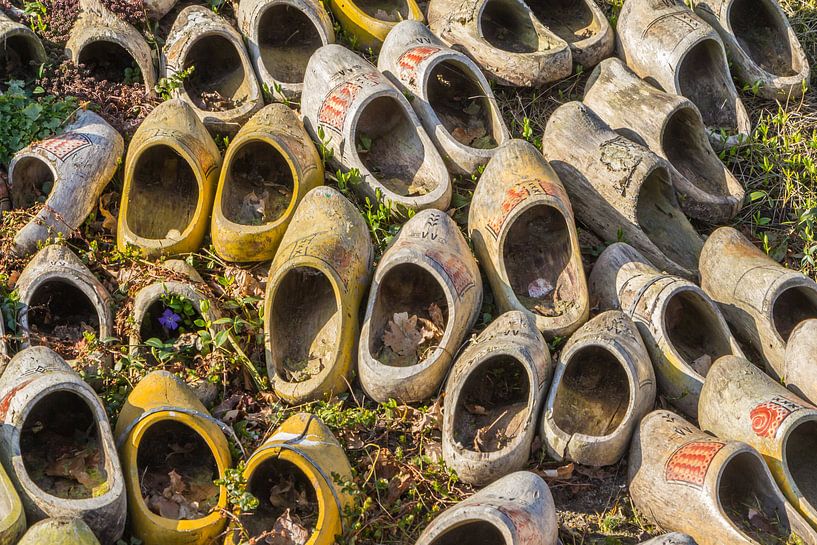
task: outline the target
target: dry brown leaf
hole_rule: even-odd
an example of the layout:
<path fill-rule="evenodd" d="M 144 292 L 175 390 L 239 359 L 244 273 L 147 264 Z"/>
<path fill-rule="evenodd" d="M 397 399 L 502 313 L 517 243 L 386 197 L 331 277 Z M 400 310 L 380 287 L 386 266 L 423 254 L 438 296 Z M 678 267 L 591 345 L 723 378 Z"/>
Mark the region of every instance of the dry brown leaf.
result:
<path fill-rule="evenodd" d="M 406 492 L 410 488 L 415 485 L 414 478 L 409 474 L 400 472 L 401 473 L 395 476 L 390 480 L 388 488 L 386 500 L 388 504 L 392 504 Z"/>
<path fill-rule="evenodd" d="M 268 545 L 305 545 L 310 536 L 310 532 L 291 517 L 289 508 L 276 520 L 271 533 L 265 540 Z"/>
<path fill-rule="evenodd" d="M 98 205 L 100 214 L 103 218 L 102 227 L 115 235 L 117 226 L 117 218 L 108 210 L 111 206 L 110 202 L 115 194 L 111 193 L 105 193 L 100 197 Z"/>
<path fill-rule="evenodd" d="M 428 308 L 428 312 L 431 320 L 438 329 L 444 332 L 445 326 L 445 320 L 442 312 L 440 308 L 436 303 L 432 303 Z"/>
<path fill-rule="evenodd" d="M 433 337 L 433 333 L 421 325 L 418 327 L 418 317 L 414 315 L 409 316 L 407 312 L 395 313 L 389 322 L 383 336 L 384 345 L 400 356 L 407 356 L 416 354 L 418 347 L 425 341 Z"/>
<path fill-rule="evenodd" d="M 572 462 L 554 469 L 538 469 L 534 472 L 542 477 L 548 479 L 557 479 L 566 480 L 572 477 L 574 470 L 574 465 Z"/>

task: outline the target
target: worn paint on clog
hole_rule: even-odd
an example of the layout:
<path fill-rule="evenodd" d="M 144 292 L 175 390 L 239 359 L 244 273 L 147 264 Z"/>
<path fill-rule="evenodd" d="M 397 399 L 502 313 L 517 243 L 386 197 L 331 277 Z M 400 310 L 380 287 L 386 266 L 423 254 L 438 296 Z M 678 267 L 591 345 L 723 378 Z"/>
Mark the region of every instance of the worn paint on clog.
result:
<path fill-rule="evenodd" d="M 17 545 L 100 545 L 99 541 L 89 527 L 80 519 L 47 519 L 34 524 L 26 533 Z"/>
<path fill-rule="evenodd" d="M 388 34 L 399 21 L 410 20 L 424 22 L 425 18 L 416 0 L 329 0 L 329 5 L 335 17 L 355 48 L 365 51 L 370 49 L 377 53 Z"/>

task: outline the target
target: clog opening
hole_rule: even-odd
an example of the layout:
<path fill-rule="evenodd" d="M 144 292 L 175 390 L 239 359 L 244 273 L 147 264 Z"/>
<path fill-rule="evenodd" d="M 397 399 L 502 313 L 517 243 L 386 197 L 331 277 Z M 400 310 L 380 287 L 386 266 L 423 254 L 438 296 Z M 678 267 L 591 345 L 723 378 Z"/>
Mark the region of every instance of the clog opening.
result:
<path fill-rule="evenodd" d="M 303 82 L 307 64 L 311 56 L 323 43 L 317 28 L 310 18 L 302 11 L 290 5 L 284 4 L 273 4 L 265 10 L 258 23 L 258 41 L 262 63 L 274 80 L 286 83 L 299 83 Z"/>
<path fill-rule="evenodd" d="M 771 313 L 774 327 L 777 333 L 783 341 L 787 342 L 789 337 L 796 326 L 808 319 L 817 318 L 817 294 L 814 290 L 801 286 L 794 286 L 781 291 L 774 300 Z"/>
<path fill-rule="evenodd" d="M 493 452 L 503 449 L 521 433 L 525 433 L 531 409 L 529 405 L 530 383 L 528 374 L 524 366 L 516 358 L 506 355 L 498 355 L 486 359 L 473 369 L 463 385 L 454 413 L 454 440 L 465 449 L 481 452 Z"/>
<path fill-rule="evenodd" d="M 36 157 L 29 156 L 20 158 L 16 163 L 11 173 L 11 197 L 15 207 L 20 208 L 26 208 L 38 203 L 44 203 L 53 188 L 55 180 L 54 175 L 48 163 Z"/>
<path fill-rule="evenodd" d="M 173 520 L 193 520 L 205 517 L 217 506 L 220 492 L 214 481 L 219 478 L 217 462 L 210 448 L 198 432 L 178 421 L 160 420 L 147 429 L 140 440 L 137 452 L 137 467 L 141 495 L 149 510 L 160 517 Z"/>
<path fill-rule="evenodd" d="M 355 4 L 364 12 L 371 17 L 384 21 L 397 23 L 398 22 L 409 19 L 410 14 L 409 5 L 407 0 L 358 0 Z"/>
<path fill-rule="evenodd" d="M 740 46 L 756 64 L 766 71 L 774 75 L 786 77 L 796 75 L 802 69 L 800 56 L 794 55 L 789 39 L 785 22 L 776 11 L 766 0 L 735 0 L 729 10 L 729 20 L 735 36 Z"/>
<path fill-rule="evenodd" d="M 46 394 L 35 403 L 24 420 L 20 437 L 21 458 L 28 476 L 45 493 L 64 499 L 75 500 L 97 497 L 106 493 L 109 489 L 106 454 L 100 437 L 99 424 L 87 401 L 72 391 L 57 390 Z"/>
<path fill-rule="evenodd" d="M 195 325 L 195 321 L 202 318 L 201 310 L 198 303 L 176 294 L 166 293 L 149 305 L 139 325 L 141 343 L 152 349 L 141 351 L 148 363 L 152 365 L 174 362 L 185 362 L 194 358 L 202 349 L 202 342 L 197 332 L 205 328 Z M 157 349 L 155 340 L 165 345 L 165 349 Z"/>
<path fill-rule="evenodd" d="M 456 525 L 444 531 L 435 539 L 429 545 L 509 545 L 502 533 L 497 527 L 489 522 L 480 520 L 471 520 Z"/>
<path fill-rule="evenodd" d="M 718 500 L 725 515 L 741 533 L 760 544 L 799 543 L 801 541 L 786 541 L 790 534 L 789 520 L 782 501 L 777 498 L 773 491 L 775 485 L 765 476 L 767 471 L 761 459 L 749 452 L 741 452 L 726 462 L 722 470 L 718 486 Z"/>
<path fill-rule="evenodd" d="M 199 37 L 189 49 L 183 66 L 184 70 L 194 67 L 192 72 L 184 81 L 184 87 L 192 101 L 199 109 L 207 111 L 224 111 L 239 107 L 250 98 L 250 83 L 244 68 L 244 64 L 233 42 L 218 34 L 206 34 Z"/>
<path fill-rule="evenodd" d="M 306 381 L 324 372 L 334 365 L 340 341 L 342 320 L 342 310 L 338 305 L 333 285 L 324 273 L 312 267 L 302 266 L 287 271 L 275 291 L 268 328 L 276 374 L 287 382 L 297 383 Z"/>
<path fill-rule="evenodd" d="M 590 345 L 580 348 L 569 357 L 553 403 L 553 417 L 557 426 L 568 435 L 580 434 L 595 437 L 604 437 L 613 433 L 621 424 L 628 411 L 631 398 L 630 385 L 627 374 L 622 364 L 610 351 L 603 347 Z"/>
<path fill-rule="evenodd" d="M 256 538 L 272 530 L 278 520 L 291 527 L 300 542 L 305 543 L 314 532 L 318 521 L 319 509 L 316 491 L 308 476 L 292 462 L 275 458 L 271 458 L 259 464 L 248 481 L 248 491 L 259 500 L 259 506 L 253 513 L 241 516 L 241 521 L 250 538 Z"/>
<path fill-rule="evenodd" d="M 457 141 L 466 146 L 482 149 L 494 149 L 501 138 L 501 128 L 494 121 L 493 109 L 491 103 L 475 77 L 465 65 L 455 60 L 445 60 L 435 65 L 428 77 L 426 88 L 429 103 L 450 135 Z"/>
<path fill-rule="evenodd" d="M 522 9 L 521 5 L 513 0 L 488 0 L 484 6 L 480 20 L 480 27 L 483 38 L 491 45 L 501 50 L 516 53 L 532 53 L 540 50 L 541 46 L 539 36 L 528 12 Z"/>
<path fill-rule="evenodd" d="M 672 186 L 669 182 L 668 171 L 663 168 L 657 168 L 650 173 L 641 186 L 636 205 L 636 217 L 639 225 L 647 236 L 669 259 L 690 270 L 697 270 L 697 261 L 701 242 L 695 230 L 680 209 Z"/>
<path fill-rule="evenodd" d="M 439 345 L 448 324 L 448 307 L 445 292 L 435 277 L 427 269 L 412 263 L 402 263 L 390 268 L 381 281 L 370 320 L 369 352 L 382 364 L 399 367 L 417 365 L 431 355 Z"/>
<path fill-rule="evenodd" d="M 438 177 L 440 173 L 435 168 L 436 162 L 426 157 L 426 151 L 417 128 L 408 115 L 403 105 L 391 96 L 379 96 L 364 105 L 354 129 L 357 153 L 361 161 L 368 171 L 389 190 L 402 196 L 419 196 L 427 194 L 435 190 L 439 184 Z"/>
<path fill-rule="evenodd" d="M 292 169 L 278 149 L 263 140 L 244 142 L 230 160 L 225 177 L 222 196 L 222 210 L 226 218 L 231 222 L 242 225 L 262 225 L 279 220 L 287 210 L 293 198 L 294 180 Z"/>
<path fill-rule="evenodd" d="M 565 314 L 578 304 L 582 296 L 578 280 L 581 274 L 576 261 L 572 259 L 573 249 L 570 232 L 565 218 L 557 208 L 542 203 L 528 208 L 514 219 L 504 238 L 503 259 L 509 282 L 519 302 L 532 312 L 547 317 L 557 317 Z"/>
<path fill-rule="evenodd" d="M 105 40 L 98 40 L 87 44 L 78 55 L 77 64 L 84 65 L 95 79 L 128 84 L 138 83 L 143 80 L 137 62 L 128 50 L 116 42 Z"/>
<path fill-rule="evenodd" d="M 182 235 L 189 227 L 195 215 L 199 197 L 199 189 L 195 173 L 188 161 L 172 148 L 162 143 L 148 148 L 139 156 L 134 167 L 130 191 L 128 195 L 127 220 L 129 229 L 137 236 L 148 239 L 169 239 L 173 241 L 180 240 Z"/>
<path fill-rule="evenodd" d="M 576 42 L 587 39 L 597 34 L 601 27 L 599 20 L 595 17 L 593 12 L 584 0 L 528 0 L 528 4 L 535 15 L 541 23 L 558 36 L 569 43 Z"/>
<path fill-rule="evenodd" d="M 683 107 L 674 112 L 668 119 L 662 135 L 662 145 L 669 161 L 680 173 L 696 187 L 710 194 L 717 196 L 729 195 L 729 191 L 724 166 L 712 150 L 709 144 L 705 129 L 695 111 L 691 108 Z"/>
<path fill-rule="evenodd" d="M 664 318 L 664 327 L 670 344 L 687 364 L 703 377 L 707 375 L 712 364 L 722 356 L 731 354 L 732 350 L 728 331 L 724 330 L 714 308 L 701 294 L 694 291 L 680 291 L 672 295 L 667 303 Z"/>
<path fill-rule="evenodd" d="M 713 39 L 706 39 L 699 42 L 689 50 L 680 62 L 676 72 L 681 94 L 691 100 L 699 109 L 705 124 L 711 128 L 722 128 L 728 131 L 738 130 L 737 98 L 731 88 L 731 77 L 726 68 L 726 62 L 721 44 Z"/>
<path fill-rule="evenodd" d="M 784 461 L 795 484 L 806 501 L 813 506 L 817 504 L 817 468 L 814 464 L 814 454 L 817 450 L 817 421 L 812 420 L 803 422 L 792 429 L 787 438 L 785 444 Z"/>
<path fill-rule="evenodd" d="M 3 80 L 3 85 L 8 80 L 33 78 L 36 75 L 39 55 L 37 46 L 33 38 L 23 35 L 17 35 L 8 37 L 0 42 L 0 65 L 5 68 Z M 5 89 L 4 85 L 0 89 Z"/>
<path fill-rule="evenodd" d="M 92 334 L 99 338 L 100 315 L 93 303 L 82 290 L 72 283 L 58 279 L 49 279 L 40 284 L 31 296 L 27 311 L 27 317 L 31 344 L 49 346 L 65 358 L 70 359 L 78 357 L 82 349 L 80 345 L 86 334 Z"/>

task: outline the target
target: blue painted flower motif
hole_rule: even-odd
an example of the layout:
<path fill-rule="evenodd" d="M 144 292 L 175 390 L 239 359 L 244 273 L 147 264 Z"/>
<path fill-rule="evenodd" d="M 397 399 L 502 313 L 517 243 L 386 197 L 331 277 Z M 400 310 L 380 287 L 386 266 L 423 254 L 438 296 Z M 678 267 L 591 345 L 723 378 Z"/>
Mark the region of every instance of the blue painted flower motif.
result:
<path fill-rule="evenodd" d="M 171 310 L 168 307 L 158 319 L 159 323 L 164 327 L 169 330 L 174 330 L 178 329 L 181 317 Z"/>

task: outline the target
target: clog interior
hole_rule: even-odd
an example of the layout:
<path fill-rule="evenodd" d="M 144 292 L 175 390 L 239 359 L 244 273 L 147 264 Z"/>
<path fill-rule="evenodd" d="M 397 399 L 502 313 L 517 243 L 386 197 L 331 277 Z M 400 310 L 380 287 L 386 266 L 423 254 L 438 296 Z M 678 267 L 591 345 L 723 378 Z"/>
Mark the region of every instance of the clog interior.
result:
<path fill-rule="evenodd" d="M 641 185 L 636 204 L 636 220 L 647 236 L 669 259 L 690 270 L 697 270 L 698 257 L 702 243 L 694 229 L 680 209 L 673 188 L 669 182 L 668 173 L 663 167 L 650 173 Z"/>
<path fill-rule="evenodd" d="M 785 450 L 783 460 L 792 476 L 793 481 L 806 501 L 813 506 L 817 505 L 817 468 L 813 462 L 814 453 L 817 452 L 817 421 L 811 420 L 801 423 L 791 430 L 784 445 Z"/>
<path fill-rule="evenodd" d="M 46 493 L 64 499 L 86 499 L 102 495 L 108 490 L 106 453 L 101 443 L 97 419 L 86 401 L 75 392 L 64 390 L 52 390 L 35 403 L 24 420 L 20 437 L 20 447 L 21 457 L 28 475 L 37 486 Z"/>
<path fill-rule="evenodd" d="M 569 43 L 580 41 L 591 37 L 599 32 L 601 25 L 590 8 L 584 0 L 525 0 L 540 22 L 558 36 Z"/>
<path fill-rule="evenodd" d="M 817 294 L 812 290 L 805 287 L 793 286 L 782 291 L 775 297 L 772 307 L 772 320 L 775 329 L 783 341 L 787 341 L 794 328 L 805 319 L 817 318 Z"/>
<path fill-rule="evenodd" d="M 516 53 L 531 53 L 550 48 L 549 40 L 544 36 L 540 36 L 528 12 L 524 10 L 522 4 L 514 0 L 486 0 L 480 18 L 480 30 L 483 38 L 491 45 L 501 50 Z"/>
<path fill-rule="evenodd" d="M 171 520 L 194 520 L 207 516 L 218 503 L 220 489 L 212 482 L 220 477 L 217 464 L 212 452 L 202 437 L 193 429 L 179 421 L 161 420 L 150 426 L 141 437 L 137 452 L 137 468 L 141 495 L 149 510 L 155 514 Z"/>
<path fill-rule="evenodd" d="M 722 164 L 709 145 L 704 127 L 693 109 L 684 107 L 677 110 L 668 118 L 662 136 L 662 146 L 670 163 L 688 180 L 696 187 L 714 196 L 728 196 L 729 192 L 725 170 Z"/>
<path fill-rule="evenodd" d="M 288 83 L 302 83 L 309 57 L 322 45 L 322 40 L 312 20 L 302 11 L 290 5 L 284 4 L 273 4 L 264 11 L 258 22 L 258 42 L 262 61 L 269 74 L 277 81 Z"/>
<path fill-rule="evenodd" d="M 803 541 L 787 540 L 791 533 L 788 516 L 782 498 L 778 498 L 774 491 L 776 487 L 766 476 L 768 471 L 757 454 L 741 452 L 726 462 L 722 469 L 718 484 L 718 501 L 723 512 L 737 529 L 746 536 L 760 544 L 795 543 L 803 543 Z"/>
<path fill-rule="evenodd" d="M 445 176 L 444 164 L 426 158 L 424 145 L 417 128 L 401 103 L 391 96 L 379 96 L 364 105 L 353 133 L 357 145 L 356 150 L 359 158 L 368 171 L 389 190 L 403 196 L 421 196 L 434 191 L 438 186 L 440 177 Z"/>
<path fill-rule="evenodd" d="M 249 97 L 251 89 L 251 78 L 255 77 L 246 73 L 240 56 L 233 42 L 218 34 L 205 34 L 199 36 L 191 46 L 184 61 L 184 70 L 193 67 L 193 72 L 184 80 L 183 87 L 190 98 L 197 107 L 206 111 L 222 111 L 240 107 Z"/>
<path fill-rule="evenodd" d="M 294 182 L 292 169 L 283 156 L 275 147 L 261 140 L 254 140 L 243 143 L 229 161 L 222 191 L 222 212 L 229 221 L 242 225 L 260 225 L 276 221 L 285 213 L 293 198 Z"/>
<path fill-rule="evenodd" d="M 402 367 L 415 365 L 421 362 L 435 350 L 448 326 L 449 309 L 444 291 L 434 276 L 421 266 L 406 261 L 394 266 L 382 277 L 370 319 L 369 346 L 369 353 L 382 364 Z M 402 323 L 407 323 L 407 328 L 422 331 L 424 327 L 435 334 L 422 335 L 423 342 L 401 344 L 392 339 L 391 332 L 403 328 Z"/>
<path fill-rule="evenodd" d="M 15 207 L 27 207 L 39 202 L 44 202 L 52 190 L 55 181 L 54 176 L 48 164 L 44 161 L 36 157 L 23 157 L 16 163 L 12 173 L 11 197 Z"/>
<path fill-rule="evenodd" d="M 469 520 L 456 525 L 453 525 L 430 543 L 430 545 L 510 545 L 498 528 L 489 522 L 480 520 Z"/>
<path fill-rule="evenodd" d="M 453 60 L 445 60 L 435 65 L 428 77 L 426 88 L 429 103 L 450 135 L 463 145 L 482 149 L 495 148 L 501 137 L 501 128 L 495 121 L 495 112 L 484 91 L 468 68 L 460 62 Z"/>
<path fill-rule="evenodd" d="M 679 94 L 689 98 L 698 108 L 707 127 L 714 128 L 722 128 L 729 132 L 737 132 L 738 128 L 737 97 L 729 87 L 730 77 L 721 44 L 712 39 L 707 38 L 699 42 L 686 53 L 676 69 L 676 76 L 679 86 Z"/>
<path fill-rule="evenodd" d="M 409 19 L 410 14 L 409 9 L 409 5 L 407 0 L 357 0 L 354 4 L 371 17 L 384 21 L 393 22 L 398 22 Z"/>
<path fill-rule="evenodd" d="M 530 412 L 529 401 L 530 383 L 528 374 L 523 365 L 513 357 L 506 355 L 497 355 L 486 359 L 473 369 L 463 385 L 460 396 L 455 407 L 453 436 L 455 441 L 465 449 L 480 452 L 493 452 L 503 449 L 520 434 L 524 433 Z"/>
<path fill-rule="evenodd" d="M 318 520 L 318 505 L 316 491 L 309 478 L 294 463 L 276 458 L 270 458 L 259 465 L 248 481 L 248 491 L 259 500 L 259 506 L 254 512 L 241 517 L 241 522 L 250 539 L 268 535 L 279 519 L 288 510 L 288 517 L 312 535 Z"/>
<path fill-rule="evenodd" d="M 100 315 L 92 302 L 83 291 L 73 284 L 60 279 L 50 279 L 39 285 L 30 298 L 27 316 L 31 344 L 49 346 L 66 358 L 70 359 L 78 356 L 76 343 L 82 340 L 85 333 L 99 335 Z"/>
<path fill-rule="evenodd" d="M 785 22 L 766 0 L 735 0 L 729 11 L 729 21 L 736 38 L 741 47 L 757 65 L 766 71 L 777 76 L 793 76 L 799 73 L 803 67 L 801 58 L 793 54 Z"/>
<path fill-rule="evenodd" d="M 713 308 L 700 294 L 693 291 L 681 291 L 673 294 L 667 303 L 664 319 L 664 327 L 670 343 L 684 361 L 702 376 L 706 376 L 712 364 L 721 356 L 731 354 L 732 350 L 727 332 L 723 330 Z"/>
<path fill-rule="evenodd" d="M 138 72 L 138 66 L 132 55 L 123 47 L 116 42 L 105 40 L 96 40 L 85 45 L 80 52 L 78 58 L 78 64 L 84 65 L 96 79 L 121 83 L 126 82 L 126 76 L 130 74 L 131 82 L 141 81 L 141 76 L 137 76 Z"/>
<path fill-rule="evenodd" d="M 8 79 L 29 78 L 36 75 L 37 68 L 36 64 L 37 58 L 36 49 L 33 40 L 23 35 L 17 35 L 8 37 L 0 42 L 0 67 L 3 67 L 5 77 L 0 78 L 5 83 Z"/>
<path fill-rule="evenodd" d="M 554 207 L 542 204 L 529 207 L 514 219 L 503 238 L 503 259 L 508 280 L 517 298 L 526 308 L 542 316 L 555 317 L 563 315 L 576 306 L 581 295 L 579 281 L 582 272 L 577 261 L 572 258 L 574 254 L 569 228 L 563 215 Z"/>
<path fill-rule="evenodd" d="M 553 403 L 553 415 L 556 425 L 567 434 L 581 434 L 593 437 L 602 437 L 612 434 L 622 422 L 628 410 L 630 402 L 630 387 L 627 375 L 620 361 L 603 346 L 589 345 L 578 350 L 571 355 L 567 363 Z"/>
<path fill-rule="evenodd" d="M 128 199 L 127 222 L 129 228 L 135 235 L 148 239 L 179 239 L 190 225 L 198 205 L 199 191 L 195 173 L 187 161 L 172 148 L 161 143 L 147 148 L 139 157 L 135 165 Z"/>
<path fill-rule="evenodd" d="M 278 376 L 288 382 L 303 382 L 332 367 L 340 341 L 342 310 L 338 305 L 335 292 L 328 278 L 319 270 L 309 267 L 297 267 L 287 271 L 275 290 L 271 313 L 268 326 L 272 355 Z"/>

